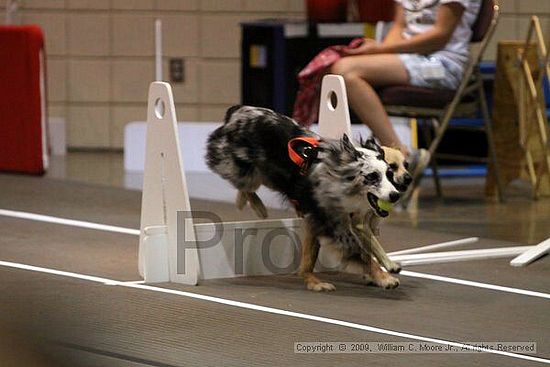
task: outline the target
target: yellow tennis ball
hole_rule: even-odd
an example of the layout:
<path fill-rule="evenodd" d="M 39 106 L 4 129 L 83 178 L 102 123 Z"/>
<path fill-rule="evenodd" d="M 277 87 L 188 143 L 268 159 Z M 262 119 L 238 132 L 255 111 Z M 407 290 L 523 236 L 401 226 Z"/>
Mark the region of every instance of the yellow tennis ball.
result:
<path fill-rule="evenodd" d="M 380 199 L 378 201 L 378 205 L 381 209 L 385 211 L 389 211 L 392 209 L 393 205 L 393 204 L 387 201 Z"/>

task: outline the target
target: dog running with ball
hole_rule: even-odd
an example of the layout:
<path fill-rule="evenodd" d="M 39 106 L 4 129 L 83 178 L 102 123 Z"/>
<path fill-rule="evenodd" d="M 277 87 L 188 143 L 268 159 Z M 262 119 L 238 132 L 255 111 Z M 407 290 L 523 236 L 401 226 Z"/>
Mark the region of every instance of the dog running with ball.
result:
<path fill-rule="evenodd" d="M 338 260 L 342 271 L 362 275 L 368 282 L 383 288 L 396 288 L 400 281 L 389 273 L 400 271 L 400 267 L 389 259 L 376 237 L 378 229 L 378 218 L 386 217 L 410 182 L 410 178 L 403 167 L 404 158 L 400 157 L 396 150 L 380 147 L 372 138 L 362 143 L 362 147 L 356 148 L 346 135 L 341 139 L 325 139 L 302 127 L 290 118 L 265 108 L 237 105 L 228 109 L 222 126 L 212 132 L 208 139 L 206 161 L 210 169 L 231 183 L 238 190 L 237 205 L 241 209 L 248 203 L 260 218 L 267 218 L 267 211 L 256 191 L 263 185 L 279 193 L 294 206 L 299 216 L 303 217 L 304 232 L 299 273 L 303 278 L 308 289 L 315 291 L 331 291 L 335 289 L 333 284 L 320 280 L 313 272 L 320 248 Z M 397 157 L 395 162 L 388 163 L 384 158 L 389 155 Z"/>

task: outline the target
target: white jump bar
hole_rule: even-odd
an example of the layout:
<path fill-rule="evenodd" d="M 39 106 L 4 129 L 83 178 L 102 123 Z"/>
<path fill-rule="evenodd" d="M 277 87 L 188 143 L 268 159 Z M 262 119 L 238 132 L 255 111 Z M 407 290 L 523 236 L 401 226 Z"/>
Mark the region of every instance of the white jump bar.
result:
<path fill-rule="evenodd" d="M 546 239 L 546 240 L 531 248 L 512 260 L 511 259 L 510 265 L 517 267 L 524 266 L 530 263 L 545 254 L 550 252 L 550 238 Z"/>
<path fill-rule="evenodd" d="M 474 260 L 481 260 L 510 257 L 519 255 L 533 248 L 535 246 L 517 246 L 513 247 L 494 248 L 484 249 L 440 252 L 419 254 L 395 255 L 389 257 L 403 266 L 408 266 L 430 264 L 450 262 Z"/>
<path fill-rule="evenodd" d="M 456 240 L 450 241 L 419 247 L 397 251 L 389 253 L 387 254 L 390 256 L 400 255 L 411 254 L 427 252 L 433 250 L 452 247 L 462 245 L 473 243 L 478 241 L 480 237 L 472 237 Z"/>

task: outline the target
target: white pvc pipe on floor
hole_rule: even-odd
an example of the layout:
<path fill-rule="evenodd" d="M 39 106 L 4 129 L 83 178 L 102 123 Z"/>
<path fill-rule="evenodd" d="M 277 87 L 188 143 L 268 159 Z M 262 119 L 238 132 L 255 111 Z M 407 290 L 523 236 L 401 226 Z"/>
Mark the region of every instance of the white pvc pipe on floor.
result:
<path fill-rule="evenodd" d="M 516 256 L 534 247 L 532 246 L 517 246 L 513 247 L 509 247 L 484 249 L 471 250 L 453 251 L 417 254 L 395 255 L 389 257 L 394 261 L 397 262 L 402 266 L 406 266 L 432 264 L 450 262 L 477 260 L 482 260 L 511 257 Z"/>
<path fill-rule="evenodd" d="M 452 247 L 462 245 L 473 243 L 478 241 L 480 237 L 471 237 L 457 240 L 449 241 L 435 244 L 419 247 L 387 253 L 391 256 L 398 255 L 411 254 L 427 252 L 433 250 Z"/>
<path fill-rule="evenodd" d="M 550 238 L 546 239 L 546 240 L 531 248 L 512 260 L 510 263 L 510 265 L 517 267 L 528 265 L 528 264 L 542 256 L 550 252 Z"/>

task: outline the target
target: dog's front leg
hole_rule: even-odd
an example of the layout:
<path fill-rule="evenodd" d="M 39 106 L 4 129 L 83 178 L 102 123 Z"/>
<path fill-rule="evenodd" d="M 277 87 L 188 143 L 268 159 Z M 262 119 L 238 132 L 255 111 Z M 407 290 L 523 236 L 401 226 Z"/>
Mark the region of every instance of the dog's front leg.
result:
<path fill-rule="evenodd" d="M 306 285 L 309 290 L 318 291 L 334 291 L 336 287 L 332 284 L 327 282 L 323 282 L 313 274 L 314 267 L 318 257 L 320 246 L 318 238 L 312 233 L 310 224 L 306 218 L 304 221 L 304 230 L 305 234 L 302 243 L 302 249 L 300 266 L 299 275 L 303 277 Z"/>
<path fill-rule="evenodd" d="M 346 264 L 345 269 L 346 272 L 358 274 L 362 275 L 365 279 L 382 288 L 388 289 L 395 288 L 399 285 L 399 280 L 381 269 L 379 263 L 375 260 L 371 254 L 375 246 L 372 246 L 373 243 L 367 238 L 367 234 L 363 230 L 357 229 L 357 234 L 355 229 L 349 228 L 346 232 L 341 234 L 339 239 L 341 244 L 345 247 L 359 249 L 362 254 L 349 257 L 345 260 Z"/>
<path fill-rule="evenodd" d="M 366 241 L 370 244 L 370 248 L 373 254 L 380 263 L 388 272 L 393 273 L 399 273 L 401 270 L 401 266 L 390 259 L 374 234 L 369 225 L 365 224 L 363 227 L 364 233 L 366 237 Z"/>
<path fill-rule="evenodd" d="M 399 287 L 399 280 L 388 273 L 384 272 L 378 263 L 371 254 L 372 246 L 366 235 L 365 231 L 359 230 L 357 232 L 351 228 L 340 236 L 340 242 L 345 248 L 358 249 L 361 253 L 348 257 L 344 260 L 345 264 L 344 271 L 354 274 L 359 274 L 363 276 L 365 280 L 382 288 L 389 289 Z"/>
<path fill-rule="evenodd" d="M 362 238 L 362 241 L 366 243 L 370 247 L 370 251 L 382 266 L 391 273 L 399 273 L 401 270 L 401 266 L 389 258 L 384 249 L 378 240 L 377 236 L 379 232 L 380 219 L 373 214 L 369 215 L 368 214 L 364 217 L 362 222 L 358 223 L 360 217 L 353 217 L 354 228 L 356 229 Z"/>

